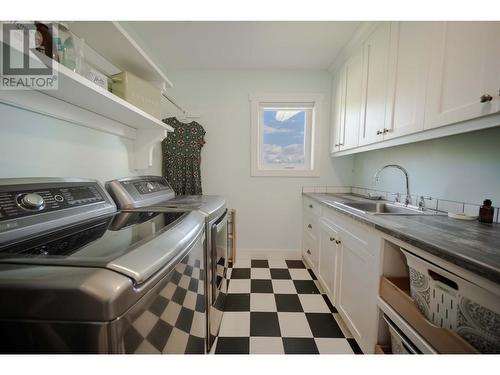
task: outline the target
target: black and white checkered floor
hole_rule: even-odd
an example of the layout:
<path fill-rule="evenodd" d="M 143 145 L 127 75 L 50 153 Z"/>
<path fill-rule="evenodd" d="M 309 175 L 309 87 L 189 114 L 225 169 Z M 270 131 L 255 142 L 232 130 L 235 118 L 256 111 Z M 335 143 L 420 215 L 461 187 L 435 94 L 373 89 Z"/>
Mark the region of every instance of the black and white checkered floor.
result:
<path fill-rule="evenodd" d="M 230 280 L 225 310 L 215 349 L 215 354 L 343 354 L 362 353 L 334 307 L 323 293 L 321 287 L 314 274 L 301 260 L 238 260 L 230 271 Z"/>

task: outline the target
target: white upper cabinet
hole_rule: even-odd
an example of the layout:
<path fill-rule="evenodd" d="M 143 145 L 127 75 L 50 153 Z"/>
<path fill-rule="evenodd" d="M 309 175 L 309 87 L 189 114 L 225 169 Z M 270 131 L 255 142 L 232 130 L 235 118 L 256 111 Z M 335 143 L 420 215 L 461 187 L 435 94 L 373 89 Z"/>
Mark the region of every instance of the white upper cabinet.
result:
<path fill-rule="evenodd" d="M 388 127 L 391 118 L 386 118 L 386 111 L 389 83 L 389 60 L 390 34 L 391 24 L 384 22 L 377 26 L 376 28 L 366 41 L 364 47 L 365 60 L 366 60 L 364 72 L 364 104 L 362 112 L 360 142 L 361 146 L 383 140 L 383 130 Z"/>
<path fill-rule="evenodd" d="M 425 123 L 425 129 L 439 127 L 445 125 L 476 118 L 494 113 L 499 110 L 500 71 L 500 22 L 441 22 L 435 24 L 436 29 L 432 51 L 432 60 L 429 75 L 428 102 Z"/>
<path fill-rule="evenodd" d="M 343 136 L 339 145 L 341 150 L 352 148 L 358 146 L 359 142 L 359 136 L 362 104 L 363 84 L 363 50 L 359 49 L 347 62 L 345 66 L 345 102 L 344 115 Z"/>
<path fill-rule="evenodd" d="M 380 22 L 362 27 L 341 57 L 345 63 L 338 65 L 337 96 L 333 105 L 338 107 L 332 124 L 335 128 L 331 151 L 334 155 L 344 155 L 483 129 L 500 125 L 500 22 Z M 359 70 L 363 76 L 360 84 Z"/>
<path fill-rule="evenodd" d="M 333 82 L 332 93 L 332 112 L 331 137 L 330 152 L 334 152 L 339 151 L 339 144 L 342 143 L 344 127 L 344 120 L 345 86 L 345 75 L 343 70 L 334 76 Z"/>
<path fill-rule="evenodd" d="M 334 85 L 335 94 L 334 95 L 332 116 L 334 124 L 334 132 L 332 148 L 333 151 L 346 150 L 358 146 L 359 142 L 359 137 L 363 90 L 363 50 L 360 48 L 346 63 L 340 71 Z"/>
<path fill-rule="evenodd" d="M 383 140 L 390 139 L 424 130 L 425 97 L 430 58 L 430 47 L 433 27 L 431 22 L 394 22 L 391 26 L 391 38 L 390 67 L 388 107 L 389 126 L 384 129 Z"/>

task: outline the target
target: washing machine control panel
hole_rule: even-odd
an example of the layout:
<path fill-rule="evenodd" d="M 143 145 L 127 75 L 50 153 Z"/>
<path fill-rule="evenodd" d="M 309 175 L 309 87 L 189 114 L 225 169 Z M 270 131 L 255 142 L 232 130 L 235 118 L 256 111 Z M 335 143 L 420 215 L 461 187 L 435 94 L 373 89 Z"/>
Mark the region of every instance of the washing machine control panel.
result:
<path fill-rule="evenodd" d="M 96 185 L 91 182 L 86 184 L 65 184 L 61 186 L 30 187 L 26 186 L 0 186 L 0 221 L 4 221 L 16 218 L 28 216 L 36 214 L 56 211 L 76 207 L 88 205 L 105 201 L 105 197 L 101 193 Z"/>

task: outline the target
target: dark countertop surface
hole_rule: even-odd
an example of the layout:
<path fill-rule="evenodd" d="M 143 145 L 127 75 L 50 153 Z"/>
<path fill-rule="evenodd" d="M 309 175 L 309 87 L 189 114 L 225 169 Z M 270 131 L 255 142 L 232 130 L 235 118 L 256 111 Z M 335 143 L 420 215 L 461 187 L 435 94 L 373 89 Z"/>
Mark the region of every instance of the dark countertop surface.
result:
<path fill-rule="evenodd" d="M 468 221 L 453 219 L 443 215 L 375 215 L 343 207 L 339 202 L 354 201 L 374 202 L 367 199 L 348 194 L 335 194 L 303 193 L 303 194 L 325 205 L 383 232 L 488 279 L 500 285 L 500 224 L 487 224 L 476 221 Z"/>

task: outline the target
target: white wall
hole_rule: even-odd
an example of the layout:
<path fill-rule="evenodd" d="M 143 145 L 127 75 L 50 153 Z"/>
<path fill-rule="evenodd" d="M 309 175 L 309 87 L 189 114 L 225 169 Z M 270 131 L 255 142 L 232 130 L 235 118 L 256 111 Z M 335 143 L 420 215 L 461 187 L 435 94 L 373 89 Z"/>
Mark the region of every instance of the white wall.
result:
<path fill-rule="evenodd" d="M 17 177 L 72 177 L 95 178 L 103 182 L 110 179 L 135 174 L 130 168 L 129 153 L 132 149 L 131 141 L 119 137 L 69 123 L 6 105 L 0 103 L 0 178 Z"/>
<path fill-rule="evenodd" d="M 184 107 L 203 113 L 199 121 L 207 130 L 206 143 L 202 152 L 202 180 L 205 194 L 220 194 L 226 197 L 229 207 L 238 209 L 238 248 L 245 249 L 299 250 L 301 238 L 301 188 L 305 185 L 350 185 L 352 176 L 353 157 L 332 160 L 328 155 L 330 96 L 330 75 L 325 72 L 295 71 L 177 71 L 168 75 L 176 85 L 170 92 Z M 0 177 L 45 176 L 73 176 L 99 179 L 103 182 L 113 178 L 136 174 L 130 167 L 131 142 L 122 138 L 5 105 L 0 104 Z M 324 102 L 319 129 L 321 133 L 320 158 L 320 168 L 321 174 L 320 178 L 250 177 L 250 109 L 249 94 L 255 92 L 300 92 L 319 93 L 324 95 Z M 154 167 L 142 173 L 161 173 L 161 149 L 159 144 L 154 153 Z M 165 106 L 165 115 L 172 114 L 172 107 Z"/>
<path fill-rule="evenodd" d="M 205 145 L 202 151 L 202 181 L 204 194 L 220 194 L 226 197 L 229 207 L 234 208 L 238 211 L 238 248 L 243 249 L 269 249 L 296 250 L 300 249 L 301 233 L 301 187 L 305 185 L 350 184 L 352 175 L 352 157 L 332 160 L 328 155 L 330 98 L 331 76 L 326 72 L 294 71 L 211 71 L 179 71 L 169 72 L 169 76 L 176 86 L 169 91 L 176 100 L 187 109 L 199 111 L 203 114 L 199 121 L 207 132 Z M 255 92 L 306 92 L 323 94 L 325 100 L 320 124 L 321 140 L 319 152 L 321 156 L 320 165 L 321 174 L 320 178 L 250 177 L 250 109 L 249 94 Z"/>
<path fill-rule="evenodd" d="M 373 187 L 373 176 L 376 171 L 385 164 L 394 163 L 402 165 L 409 171 L 411 188 L 415 193 L 426 194 L 434 197 L 480 204 L 486 198 L 491 198 L 495 206 L 500 206 L 500 127 L 411 144 L 357 154 L 354 160 L 354 182 L 356 186 Z M 403 173 L 396 170 L 387 170 L 381 173 L 379 185 L 380 190 L 405 192 Z"/>

